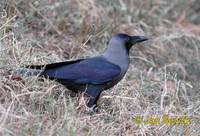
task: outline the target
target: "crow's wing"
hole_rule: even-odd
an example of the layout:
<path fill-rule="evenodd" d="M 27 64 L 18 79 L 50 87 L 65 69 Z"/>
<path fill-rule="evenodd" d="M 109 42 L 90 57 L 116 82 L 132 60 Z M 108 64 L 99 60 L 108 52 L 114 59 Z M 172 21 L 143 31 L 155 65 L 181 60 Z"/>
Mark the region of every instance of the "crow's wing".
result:
<path fill-rule="evenodd" d="M 101 57 L 95 57 L 97 58 L 92 58 L 83 60 L 72 64 L 67 64 L 66 66 L 63 62 L 63 65 L 60 65 L 56 67 L 45 69 L 42 74 L 42 75 L 47 76 L 51 79 L 55 79 L 64 81 L 69 82 L 80 84 L 102 84 L 111 81 L 116 78 L 118 77 L 121 72 L 121 71 L 120 67 L 107 61 L 107 60 Z"/>
<path fill-rule="evenodd" d="M 43 69 L 48 70 L 49 69 L 58 68 L 62 66 L 65 66 L 70 64 L 74 64 L 84 60 L 85 59 L 80 59 L 76 60 L 62 62 L 59 62 L 50 64 L 42 65 L 28 65 L 24 67 L 32 69 L 39 69 L 37 70 Z"/>

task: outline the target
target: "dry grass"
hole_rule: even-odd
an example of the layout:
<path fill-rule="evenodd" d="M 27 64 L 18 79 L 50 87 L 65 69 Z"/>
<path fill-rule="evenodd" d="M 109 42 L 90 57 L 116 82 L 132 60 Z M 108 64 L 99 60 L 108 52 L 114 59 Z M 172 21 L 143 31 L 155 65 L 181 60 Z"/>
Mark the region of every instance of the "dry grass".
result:
<path fill-rule="evenodd" d="M 94 0 L 43 0 L 39 1 L 33 0 L 2 0 L 0 3 L 0 136 L 19 135 L 107 135 L 190 135 L 200 135 L 200 77 L 200 24 L 200 8 L 198 0 L 104 0 L 100 1 Z M 50 80 L 38 81 L 36 77 L 22 77 L 22 79 L 14 73 L 16 69 L 25 64 L 43 64 L 90 56 L 103 51 L 106 47 L 106 43 L 112 35 L 121 32 L 123 32 L 134 35 L 135 34 L 147 35 L 151 39 L 149 41 L 132 49 L 131 54 L 131 64 L 128 72 L 126 76 L 118 85 L 102 94 L 99 101 L 99 112 L 92 115 L 88 114 L 84 106 L 81 106 L 81 95 L 74 94 L 59 84 Z M 164 114 L 173 117 L 179 117 L 184 115 L 193 119 L 190 125 L 168 125 L 164 123 L 153 124 L 143 123 L 139 125 L 134 121 L 134 117 L 141 116 L 147 119 L 151 117 L 161 118 Z"/>

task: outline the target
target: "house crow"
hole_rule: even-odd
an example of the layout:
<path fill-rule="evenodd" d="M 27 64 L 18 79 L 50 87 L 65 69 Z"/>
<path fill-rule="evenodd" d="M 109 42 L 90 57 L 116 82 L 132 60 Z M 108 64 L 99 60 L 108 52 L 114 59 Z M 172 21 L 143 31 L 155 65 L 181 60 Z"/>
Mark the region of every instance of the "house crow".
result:
<path fill-rule="evenodd" d="M 99 97 L 102 91 L 110 88 L 117 84 L 124 76 L 129 66 L 129 51 L 133 45 L 147 40 L 147 38 L 143 36 L 130 36 L 126 34 L 117 34 L 111 38 L 108 45 L 106 51 L 101 54 L 97 56 L 89 58 L 69 61 L 50 64 L 42 65 L 30 65 L 25 67 L 29 69 L 28 73 L 26 69 L 27 74 L 32 75 L 36 75 L 43 76 L 49 79 L 55 80 L 65 86 L 69 89 L 73 91 L 77 91 L 86 93 L 89 97 L 89 100 L 87 104 L 88 108 L 92 108 L 96 107 Z"/>

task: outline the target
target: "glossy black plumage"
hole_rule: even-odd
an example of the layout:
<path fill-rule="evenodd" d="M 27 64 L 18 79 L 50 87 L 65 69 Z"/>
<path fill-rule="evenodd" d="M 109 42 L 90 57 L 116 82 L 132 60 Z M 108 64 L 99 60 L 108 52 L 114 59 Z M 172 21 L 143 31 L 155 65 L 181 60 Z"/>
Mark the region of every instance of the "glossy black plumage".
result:
<path fill-rule="evenodd" d="M 61 66 L 57 67 L 58 66 L 53 67 L 54 64 L 52 64 L 51 68 L 45 69 L 45 71 L 41 73 L 42 75 L 47 76 L 50 78 L 54 78 L 58 80 L 64 80 L 72 83 L 79 84 L 95 84 L 93 85 L 99 84 L 103 84 L 112 80 L 118 77 L 120 73 L 121 72 L 120 67 L 107 61 L 107 60 L 101 57 L 94 57 L 96 58 L 91 58 L 79 61 L 75 63 L 68 65 L 70 64 L 62 64 Z"/>

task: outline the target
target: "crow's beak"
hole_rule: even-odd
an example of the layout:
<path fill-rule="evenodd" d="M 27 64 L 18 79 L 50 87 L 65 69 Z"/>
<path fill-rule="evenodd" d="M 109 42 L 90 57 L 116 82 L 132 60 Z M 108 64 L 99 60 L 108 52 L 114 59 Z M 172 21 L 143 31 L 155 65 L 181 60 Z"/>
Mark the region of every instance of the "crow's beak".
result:
<path fill-rule="evenodd" d="M 142 42 L 148 40 L 148 38 L 144 36 L 133 36 L 132 35 L 131 40 L 133 43 L 137 43 Z"/>

